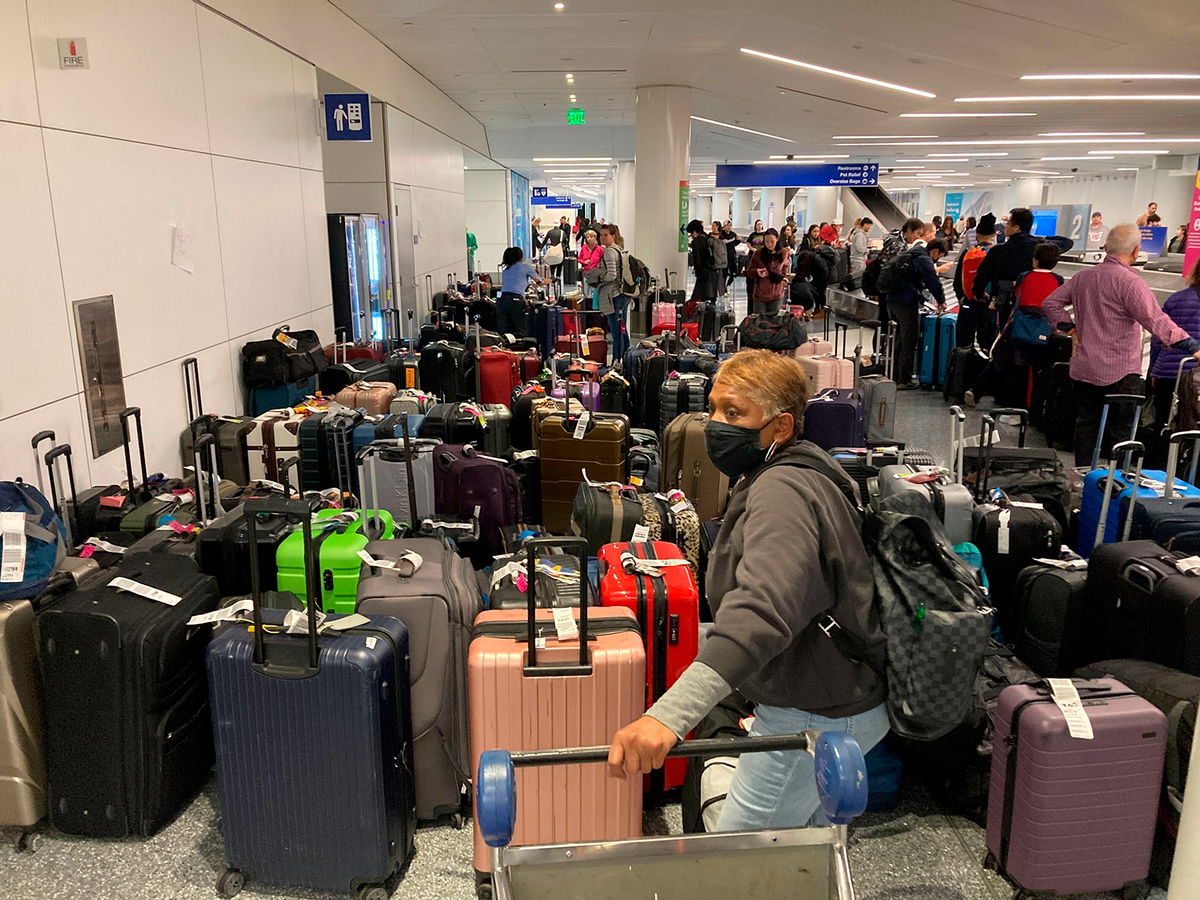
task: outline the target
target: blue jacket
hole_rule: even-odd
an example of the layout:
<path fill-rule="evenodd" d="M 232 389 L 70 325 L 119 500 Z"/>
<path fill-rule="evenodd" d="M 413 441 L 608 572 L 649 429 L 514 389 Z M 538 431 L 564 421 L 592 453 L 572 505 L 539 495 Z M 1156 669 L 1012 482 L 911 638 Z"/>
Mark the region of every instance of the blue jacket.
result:
<path fill-rule="evenodd" d="M 923 302 L 922 289 L 927 289 L 938 304 L 945 304 L 944 290 L 934 264 L 925 245 L 921 244 L 907 251 L 912 257 L 912 279 L 906 284 L 901 285 L 890 291 L 887 296 L 887 304 L 901 304 L 918 305 Z"/>
<path fill-rule="evenodd" d="M 1178 326 L 1186 331 L 1192 338 L 1200 339 L 1200 298 L 1195 287 L 1189 287 L 1172 294 L 1164 303 L 1163 310 Z M 1148 377 L 1173 379 L 1177 377 L 1180 361 L 1185 357 L 1191 357 L 1190 353 L 1166 346 L 1156 337 L 1152 337 Z M 1197 363 L 1193 360 L 1184 370 L 1192 368 Z"/>

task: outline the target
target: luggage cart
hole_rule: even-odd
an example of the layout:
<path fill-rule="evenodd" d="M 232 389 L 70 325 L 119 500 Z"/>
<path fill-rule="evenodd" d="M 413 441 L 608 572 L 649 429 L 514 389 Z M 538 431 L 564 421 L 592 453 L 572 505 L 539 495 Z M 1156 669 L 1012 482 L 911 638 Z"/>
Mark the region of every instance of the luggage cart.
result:
<path fill-rule="evenodd" d="M 667 755 L 677 757 L 799 749 L 813 754 L 822 806 L 832 826 L 746 832 L 657 837 L 605 842 L 509 847 L 515 824 L 516 767 L 607 761 L 609 747 L 598 747 L 513 753 L 497 750 L 485 752 L 480 759 L 477 783 L 477 816 L 483 838 L 492 849 L 492 884 L 494 900 L 556 900 L 564 896 L 564 885 L 586 885 L 586 895 L 594 898 L 664 900 L 693 900 L 698 896 L 732 897 L 750 890 L 757 900 L 854 900 L 847 853 L 847 825 L 866 808 L 867 780 L 865 761 L 857 742 L 848 734 L 807 732 L 798 735 L 708 739 L 683 742 Z"/>

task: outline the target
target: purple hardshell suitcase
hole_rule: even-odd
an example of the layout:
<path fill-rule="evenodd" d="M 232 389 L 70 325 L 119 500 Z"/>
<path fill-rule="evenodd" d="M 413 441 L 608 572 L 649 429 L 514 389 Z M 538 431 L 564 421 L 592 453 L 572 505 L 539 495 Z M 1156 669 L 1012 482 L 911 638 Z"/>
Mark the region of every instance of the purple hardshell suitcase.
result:
<path fill-rule="evenodd" d="M 861 395 L 856 390 L 844 389 L 830 389 L 821 392 L 809 400 L 804 417 L 804 438 L 826 450 L 841 447 L 859 448 L 865 445 L 865 414 Z"/>
<path fill-rule="evenodd" d="M 569 394 L 573 397 L 579 399 L 586 409 L 593 412 L 600 411 L 600 386 L 598 382 L 592 381 L 582 382 L 562 382 L 551 390 L 551 397 L 558 399 L 563 399 Z"/>
<path fill-rule="evenodd" d="M 523 521 L 522 498 L 518 477 L 505 460 L 481 454 L 471 445 L 441 444 L 434 451 L 434 504 L 436 513 L 478 519 L 479 538 L 473 549 L 472 560 L 478 565 L 485 565 L 504 550 L 502 532 L 505 527 L 516 525 Z"/>
<path fill-rule="evenodd" d="M 1070 737 L 1066 718 L 1045 684 L 1014 685 L 1001 692 L 995 713 L 987 824 L 987 866 L 995 867 L 1022 891 L 1057 896 L 1137 889 L 1148 875 L 1163 773 L 1168 725 L 1165 714 L 1113 678 L 1091 680 L 1073 679 L 1094 734 L 1092 739 Z"/>

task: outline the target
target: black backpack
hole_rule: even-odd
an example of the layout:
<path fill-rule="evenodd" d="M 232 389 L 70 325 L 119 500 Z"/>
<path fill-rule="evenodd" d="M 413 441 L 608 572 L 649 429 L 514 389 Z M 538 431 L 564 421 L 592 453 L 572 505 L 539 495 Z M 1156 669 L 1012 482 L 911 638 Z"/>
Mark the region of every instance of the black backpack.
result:
<path fill-rule="evenodd" d="M 879 278 L 882 266 L 880 258 L 876 257 L 868 261 L 862 275 L 862 280 L 861 287 L 865 296 L 872 297 L 878 296 L 880 292 L 878 286 Z"/>
<path fill-rule="evenodd" d="M 818 292 L 811 278 L 792 280 L 789 290 L 789 301 L 792 306 L 800 306 L 807 310 L 811 310 L 817 305 L 818 297 Z"/>
<path fill-rule="evenodd" d="M 879 295 L 886 295 L 910 284 L 913 279 L 913 256 L 911 252 L 902 252 L 881 264 L 876 286 Z"/>

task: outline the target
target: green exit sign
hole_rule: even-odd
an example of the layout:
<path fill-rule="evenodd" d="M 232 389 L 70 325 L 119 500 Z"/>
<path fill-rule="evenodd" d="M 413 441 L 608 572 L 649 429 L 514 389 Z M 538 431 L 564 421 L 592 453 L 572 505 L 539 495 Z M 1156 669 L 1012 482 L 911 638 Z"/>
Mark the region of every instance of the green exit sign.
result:
<path fill-rule="evenodd" d="M 573 125 L 576 124 L 585 124 L 585 110 L 581 108 L 572 108 L 567 110 L 567 124 Z"/>

